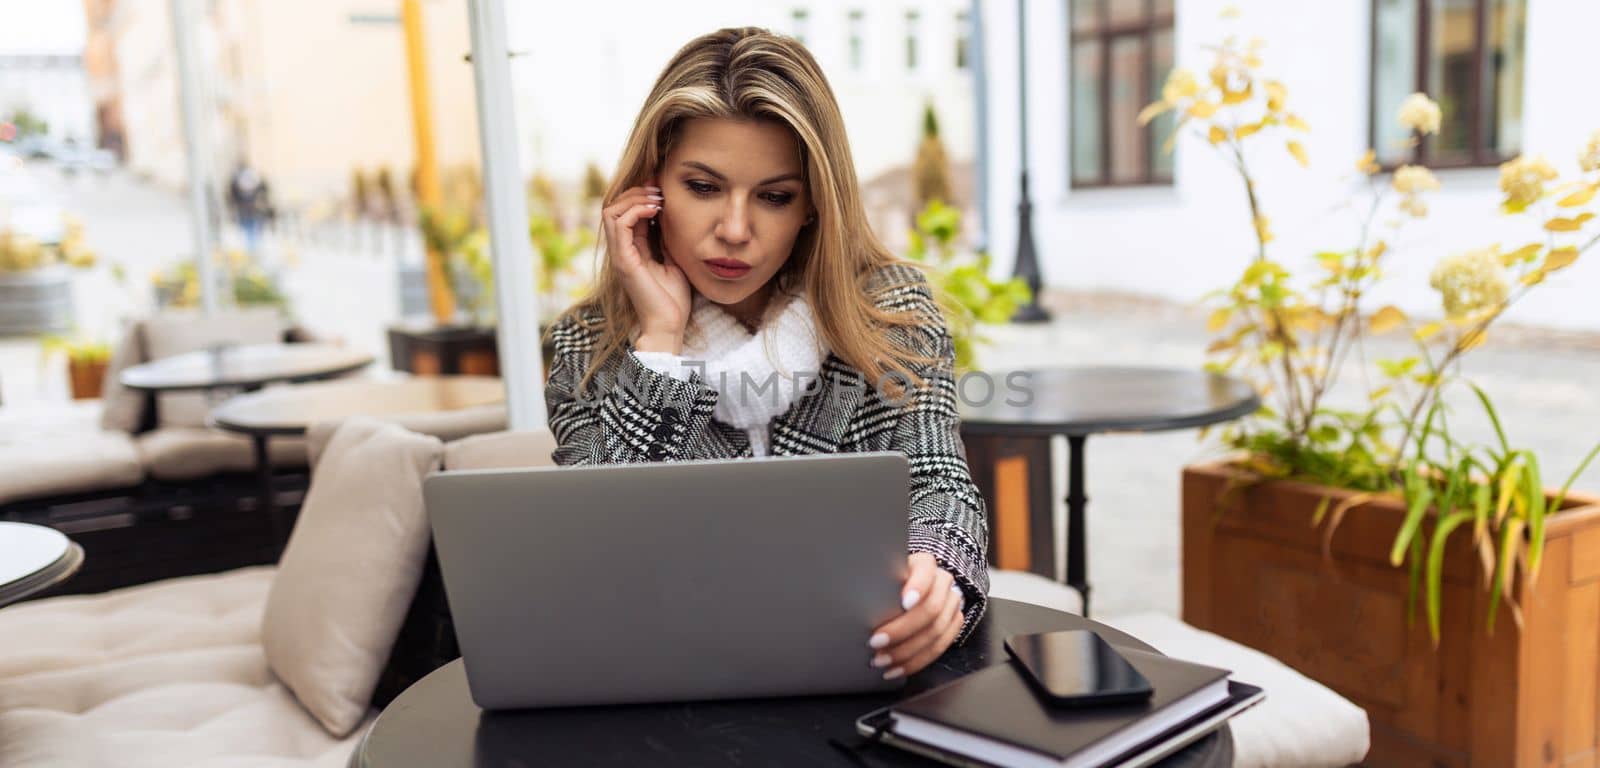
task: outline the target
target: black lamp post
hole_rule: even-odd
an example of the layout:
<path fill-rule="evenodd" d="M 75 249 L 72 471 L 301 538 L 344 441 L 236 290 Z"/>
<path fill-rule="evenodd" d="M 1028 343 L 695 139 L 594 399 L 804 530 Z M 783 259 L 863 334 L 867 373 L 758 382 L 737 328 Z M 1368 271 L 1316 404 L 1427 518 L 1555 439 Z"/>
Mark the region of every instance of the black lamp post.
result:
<path fill-rule="evenodd" d="M 1024 280 L 1031 292 L 1030 302 L 1019 308 L 1011 321 L 1018 323 L 1040 323 L 1049 321 L 1051 315 L 1038 304 L 1043 282 L 1037 260 L 1032 227 L 1028 180 L 1027 87 L 1027 64 L 1025 8 L 1027 0 L 1018 0 L 1019 65 L 1020 131 L 1021 142 L 1020 163 L 1020 201 L 1018 207 L 1018 247 L 1013 276 Z"/>

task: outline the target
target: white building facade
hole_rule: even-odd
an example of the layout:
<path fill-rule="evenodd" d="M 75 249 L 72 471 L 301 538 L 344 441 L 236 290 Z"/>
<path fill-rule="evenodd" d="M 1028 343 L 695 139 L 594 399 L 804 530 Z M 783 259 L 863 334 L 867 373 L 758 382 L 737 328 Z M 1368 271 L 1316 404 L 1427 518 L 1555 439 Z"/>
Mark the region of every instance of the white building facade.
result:
<path fill-rule="evenodd" d="M 97 138 L 88 83 L 81 56 L 76 53 L 55 52 L 0 53 L 0 120 L 9 117 L 15 110 L 24 109 L 46 122 L 49 135 L 59 141 L 71 140 L 80 146 L 93 146 Z"/>
<path fill-rule="evenodd" d="M 1234 283 L 1255 252 L 1244 189 L 1235 172 L 1204 138 L 1185 134 L 1166 162 L 1138 150 L 1139 134 L 1130 124 L 1143 96 L 1156 99 L 1167 68 L 1159 49 L 1141 63 L 1134 37 L 1116 33 L 1146 24 L 1153 39 L 1169 45 L 1177 64 L 1206 77 L 1213 55 L 1203 47 L 1233 35 L 1265 39 L 1263 73 L 1288 85 L 1290 107 L 1312 127 L 1302 139 L 1310 166 L 1302 169 L 1276 140 L 1248 155 L 1275 235 L 1271 257 L 1301 272 L 1314 270 L 1313 253 L 1354 247 L 1361 212 L 1347 205 L 1363 181 L 1353 170 L 1376 130 L 1380 147 L 1399 130 L 1390 103 L 1420 88 L 1446 104 L 1446 131 L 1453 113 L 1470 125 L 1463 89 L 1482 94 L 1477 133 L 1462 128 L 1450 141 L 1479 147 L 1478 158 L 1463 150 L 1453 161 L 1476 166 L 1436 170 L 1443 189 L 1428 195 L 1430 215 L 1405 226 L 1387 258 L 1388 276 L 1368 309 L 1390 302 L 1418 316 L 1441 313 L 1428 276 L 1439 257 L 1498 242 L 1508 250 L 1543 238 L 1542 219 L 1502 216 L 1494 155 L 1543 154 L 1563 175 L 1576 172 L 1578 151 L 1600 123 L 1600 99 L 1594 98 L 1589 51 L 1600 22 L 1600 3 L 1584 0 L 1153 0 L 1107 0 L 1104 6 L 1081 0 L 1027 0 L 1029 161 L 1035 238 L 1046 285 L 1077 290 L 1115 290 L 1189 301 Z M 1009 270 L 1016 249 L 1018 186 L 1017 2 L 983 3 L 987 39 L 990 233 L 998 270 Z M 1511 309 L 1504 322 L 1600 332 L 1600 253 L 1593 252 Z M 1073 40 L 1073 11 L 1099 21 L 1122 14 L 1099 40 L 1111 55 Z M 1099 184 L 1118 173 L 1126 184 Z"/>

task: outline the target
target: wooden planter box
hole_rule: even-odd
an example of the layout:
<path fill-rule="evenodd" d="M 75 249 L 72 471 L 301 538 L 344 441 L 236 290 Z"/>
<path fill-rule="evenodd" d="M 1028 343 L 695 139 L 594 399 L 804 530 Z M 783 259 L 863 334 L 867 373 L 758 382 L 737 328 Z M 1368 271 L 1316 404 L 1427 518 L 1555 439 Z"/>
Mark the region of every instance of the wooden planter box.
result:
<path fill-rule="evenodd" d="M 1563 510 L 1549 518 L 1542 570 L 1532 589 L 1519 580 L 1516 591 L 1525 622 L 1520 631 L 1503 603 L 1491 637 L 1485 630 L 1488 595 L 1467 526 L 1452 534 L 1443 569 L 1440 648 L 1432 648 L 1420 595 L 1414 623 L 1407 616 L 1408 567 L 1391 567 L 1387 557 L 1405 512 L 1396 502 L 1378 501 L 1350 509 L 1331 541 L 1331 558 L 1323 555 L 1323 530 L 1310 525 L 1318 502 L 1330 489 L 1280 480 L 1263 482 L 1223 497 L 1231 480 L 1250 481 L 1254 475 L 1220 463 L 1186 468 L 1183 483 L 1183 620 L 1264 651 L 1337 691 L 1366 710 L 1372 727 L 1371 765 L 1488 766 L 1597 766 L 1597 692 L 1600 688 L 1600 499 L 1572 494 Z M 1333 489 L 1336 501 L 1351 494 Z"/>

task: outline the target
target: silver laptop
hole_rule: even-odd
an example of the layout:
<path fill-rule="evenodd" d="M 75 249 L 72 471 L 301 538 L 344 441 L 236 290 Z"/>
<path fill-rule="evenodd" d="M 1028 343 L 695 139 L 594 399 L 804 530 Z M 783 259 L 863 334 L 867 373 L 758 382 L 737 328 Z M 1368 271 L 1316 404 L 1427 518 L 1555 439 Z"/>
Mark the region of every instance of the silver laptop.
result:
<path fill-rule="evenodd" d="M 869 666 L 871 630 L 896 615 L 906 559 L 908 464 L 900 452 L 868 453 L 648 464 L 441 472 L 425 479 L 424 496 L 472 697 L 484 709 L 656 702 L 890 690 L 902 685 Z"/>

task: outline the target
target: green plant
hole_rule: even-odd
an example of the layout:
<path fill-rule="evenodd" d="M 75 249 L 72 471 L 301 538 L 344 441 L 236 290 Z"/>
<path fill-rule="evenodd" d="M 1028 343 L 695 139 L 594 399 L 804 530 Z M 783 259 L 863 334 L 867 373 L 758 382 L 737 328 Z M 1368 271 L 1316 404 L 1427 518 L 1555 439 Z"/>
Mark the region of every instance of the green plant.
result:
<path fill-rule="evenodd" d="M 270 276 L 243 251 L 232 250 L 225 253 L 218 252 L 213 258 L 233 302 L 239 306 L 273 306 L 286 313 L 290 310 L 288 299 Z M 200 283 L 198 267 L 193 261 L 185 259 L 151 276 L 159 305 L 168 307 L 191 308 L 200 306 Z"/>
<path fill-rule="evenodd" d="M 81 222 L 69 215 L 65 220 L 62 236 L 57 243 L 47 243 L 26 235 L 20 234 L 8 228 L 0 229 L 0 273 L 26 271 L 61 264 L 80 269 L 92 268 L 97 262 L 97 254 L 86 246 Z"/>
<path fill-rule="evenodd" d="M 946 151 L 940 138 L 937 117 L 931 104 L 927 104 L 924 108 L 921 140 L 918 146 L 913 167 L 913 179 L 915 199 L 918 210 L 922 210 L 935 201 L 948 203 L 953 201 L 952 187 Z"/>
<path fill-rule="evenodd" d="M 987 340 L 979 331 L 980 323 L 998 324 L 1008 321 L 1020 307 L 1031 300 L 1031 292 L 1025 282 L 1018 278 L 997 281 L 989 277 L 990 257 L 985 251 L 966 258 L 956 254 L 954 243 L 961 230 L 961 215 L 959 211 L 935 199 L 917 214 L 915 227 L 909 232 L 910 242 L 907 258 L 931 266 L 938 297 L 955 345 L 956 368 L 959 372 L 976 368 L 976 345 Z"/>
<path fill-rule="evenodd" d="M 1528 292 L 1600 241 L 1583 230 L 1595 214 L 1587 210 L 1600 184 L 1600 131 L 1580 154 L 1581 176 L 1564 184 L 1540 157 L 1519 157 L 1501 166 L 1502 211 L 1509 215 L 1539 214 L 1543 239 L 1503 253 L 1497 245 L 1445 258 L 1436 267 L 1430 284 L 1440 293 L 1445 316 L 1435 322 L 1415 323 L 1395 306 L 1367 315 L 1363 301 L 1383 278 L 1397 230 L 1428 214 L 1425 193 L 1439 189 L 1439 181 L 1422 165 L 1395 168 L 1388 185 L 1380 183 L 1373 149 L 1355 164 L 1363 179 L 1362 218 L 1351 244 L 1314 254 L 1309 278 L 1273 256 L 1273 233 L 1250 158 L 1256 145 L 1275 145 L 1305 167 L 1311 160 L 1296 136 L 1310 128 L 1289 109 L 1286 85 L 1260 75 L 1262 41 L 1240 45 L 1233 36 L 1217 47 L 1207 79 L 1182 69 L 1170 73 L 1159 101 L 1143 110 L 1142 124 L 1170 111 L 1178 114 L 1173 138 L 1186 126 L 1221 153 L 1240 179 L 1255 237 L 1254 254 L 1234 285 L 1211 295 L 1209 370 L 1242 374 L 1254 383 L 1266 404 L 1257 414 L 1223 431 L 1224 443 L 1245 453 L 1240 461 L 1262 477 L 1299 479 L 1360 492 L 1335 507 L 1326 497 L 1315 515 L 1329 537 L 1347 511 L 1381 493 L 1401 498 L 1408 512 L 1390 553 L 1395 566 L 1410 562 L 1413 589 L 1426 592 L 1430 633 L 1438 644 L 1439 570 L 1450 533 L 1469 520 L 1491 593 L 1490 630 L 1498 600 L 1512 587 L 1512 562 L 1526 562 L 1526 579 L 1537 578 L 1546 514 L 1557 509 L 1566 488 L 1547 500 L 1534 452 L 1509 446 L 1487 394 L 1460 376 L 1461 357 L 1482 344 L 1491 324 Z M 1375 361 L 1381 385 L 1370 389 L 1365 407 L 1337 409 L 1325 400 L 1353 353 L 1365 364 L 1366 337 L 1408 329 L 1417 355 Z M 1497 429 L 1498 445 L 1474 447 L 1452 433 L 1443 394 L 1457 383 L 1470 386 Z M 1411 146 L 1439 127 L 1441 109 L 1423 94 L 1413 94 L 1400 109 L 1399 121 L 1412 130 Z M 1424 542 L 1422 522 L 1431 514 L 1434 533 Z"/>
<path fill-rule="evenodd" d="M 41 352 L 46 358 L 58 354 L 63 354 L 74 363 L 106 363 L 112 354 L 110 344 L 102 341 L 79 337 L 72 337 L 56 335 L 51 335 L 41 338 Z"/>

